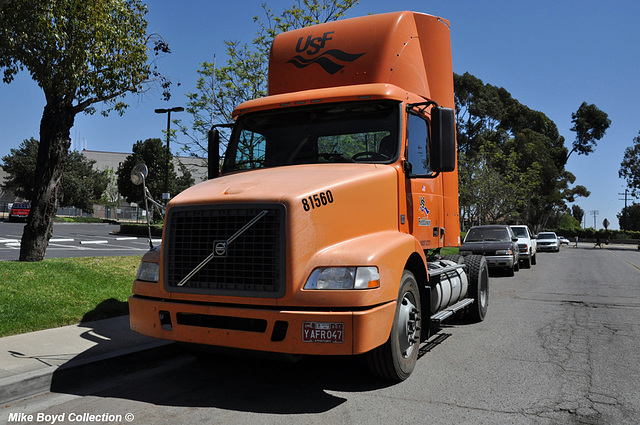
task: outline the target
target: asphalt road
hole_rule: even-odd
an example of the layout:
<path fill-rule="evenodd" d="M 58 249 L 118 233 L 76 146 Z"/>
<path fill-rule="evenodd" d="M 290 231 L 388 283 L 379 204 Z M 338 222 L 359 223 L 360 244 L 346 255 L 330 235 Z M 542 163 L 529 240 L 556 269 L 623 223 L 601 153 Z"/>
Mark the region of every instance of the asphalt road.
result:
<path fill-rule="evenodd" d="M 390 385 L 369 378 L 360 358 L 309 358 L 297 363 L 284 363 L 266 359 L 214 356 L 203 359 L 186 354 L 167 356 L 160 352 L 116 370 L 99 373 L 99 366 L 62 389 L 0 408 L 0 420 L 6 420 L 11 412 L 54 415 L 103 414 L 117 415 L 114 423 L 159 424 L 192 423 L 221 424 L 474 424 L 640 424 L 640 251 L 613 247 L 595 249 L 585 244 L 578 249 L 563 247 L 560 253 L 540 253 L 537 266 L 519 271 L 515 277 L 492 276 L 487 320 L 478 324 L 449 323 L 421 347 L 422 355 L 412 376 L 402 384 Z"/>
<path fill-rule="evenodd" d="M 55 223 L 52 237 L 49 242 L 45 257 L 52 258 L 139 255 L 144 254 L 149 248 L 148 238 L 113 234 L 119 232 L 119 225 L 96 223 L 87 224 L 79 223 Z M 0 222 L 0 260 L 18 260 L 20 250 L 20 241 L 23 233 L 24 223 L 8 222 Z M 159 238 L 156 238 L 154 244 L 159 244 Z"/>

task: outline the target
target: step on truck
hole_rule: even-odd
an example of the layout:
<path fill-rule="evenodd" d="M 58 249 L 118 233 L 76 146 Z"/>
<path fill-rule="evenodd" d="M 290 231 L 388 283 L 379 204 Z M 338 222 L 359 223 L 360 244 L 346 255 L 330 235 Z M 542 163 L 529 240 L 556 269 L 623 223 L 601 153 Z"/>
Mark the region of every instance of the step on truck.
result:
<path fill-rule="evenodd" d="M 449 22 L 442 18 L 414 12 L 399 12 L 341 20 L 282 33 L 273 40 L 269 61 L 268 96 L 237 105 L 224 159 L 218 159 L 221 133 L 216 125 L 210 133 L 209 162 L 211 179 L 187 189 L 168 202 L 161 246 L 150 250 L 142 260 L 129 303 L 131 329 L 142 334 L 181 342 L 296 355 L 363 355 L 374 375 L 397 382 L 406 379 L 415 367 L 421 341 L 428 339 L 433 325 L 457 312 L 471 322 L 482 321 L 487 313 L 489 286 L 488 270 L 483 256 L 441 256 L 440 249 L 460 246 L 460 235 L 453 81 Z"/>

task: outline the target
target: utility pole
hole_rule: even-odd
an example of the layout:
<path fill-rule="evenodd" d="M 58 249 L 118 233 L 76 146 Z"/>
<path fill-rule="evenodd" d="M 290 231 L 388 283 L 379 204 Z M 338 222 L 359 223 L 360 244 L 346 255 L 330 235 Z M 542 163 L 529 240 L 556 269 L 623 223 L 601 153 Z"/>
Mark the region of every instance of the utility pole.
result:
<path fill-rule="evenodd" d="M 598 230 L 597 229 L 596 222 L 596 217 L 599 213 L 599 211 L 597 210 L 592 210 L 587 212 L 589 213 L 587 214 L 592 214 L 594 218 L 594 229 Z"/>
<path fill-rule="evenodd" d="M 622 216 L 621 229 L 622 230 L 626 230 L 628 223 L 628 212 L 627 208 L 628 204 L 627 205 L 628 197 L 628 188 L 627 190 L 626 188 L 624 193 L 618 193 L 618 195 L 623 196 L 624 196 L 624 201 L 625 204 Z M 620 199 L 618 200 L 623 200 L 623 199 L 618 198 Z"/>
<path fill-rule="evenodd" d="M 155 109 L 155 113 L 161 114 L 163 113 L 167 113 L 167 139 L 166 141 L 169 158 L 166 164 L 166 170 L 164 186 L 164 192 L 162 196 L 165 202 L 165 206 L 169 202 L 170 196 L 168 189 L 169 170 L 171 161 L 170 140 L 170 130 L 171 116 L 171 112 L 180 112 L 184 111 L 184 107 L 175 107 L 168 109 Z"/>
<path fill-rule="evenodd" d="M 622 230 L 626 230 L 627 218 L 626 219 L 627 211 L 627 198 L 628 188 L 627 190 L 626 188 L 624 193 L 618 193 L 618 195 L 623 196 L 624 196 L 624 204 L 625 202 L 624 209 L 622 215 L 621 229 Z M 621 199 L 619 198 L 619 200 L 623 200 Z"/>

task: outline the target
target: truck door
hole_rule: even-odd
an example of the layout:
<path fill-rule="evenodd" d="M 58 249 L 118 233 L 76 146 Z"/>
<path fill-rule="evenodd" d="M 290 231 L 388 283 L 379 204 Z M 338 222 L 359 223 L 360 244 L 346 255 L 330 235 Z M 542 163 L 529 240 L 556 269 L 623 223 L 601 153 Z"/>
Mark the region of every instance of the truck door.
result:
<path fill-rule="evenodd" d="M 407 146 L 406 155 L 409 166 L 405 168 L 407 195 L 407 212 L 410 232 L 420 243 L 425 250 L 441 247 L 441 231 L 443 212 L 443 204 L 442 189 L 439 178 L 429 168 L 429 123 L 424 117 L 410 110 L 407 116 Z"/>

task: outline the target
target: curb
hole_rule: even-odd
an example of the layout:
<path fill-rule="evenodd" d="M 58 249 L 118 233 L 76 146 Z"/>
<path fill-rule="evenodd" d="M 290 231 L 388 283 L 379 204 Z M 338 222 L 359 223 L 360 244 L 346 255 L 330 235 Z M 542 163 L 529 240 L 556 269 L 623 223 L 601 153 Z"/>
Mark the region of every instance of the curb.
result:
<path fill-rule="evenodd" d="M 153 352 L 156 358 L 158 355 L 169 356 L 175 356 L 179 351 L 173 341 L 160 340 L 143 345 L 128 348 L 79 360 L 71 360 L 63 365 L 50 367 L 6 377 L 0 379 L 0 404 L 5 405 L 23 399 L 52 391 L 61 390 L 75 386 L 82 385 L 82 379 L 91 376 L 91 383 L 95 382 L 96 378 L 113 377 L 119 374 L 113 369 L 119 369 L 141 357 L 148 357 Z"/>

